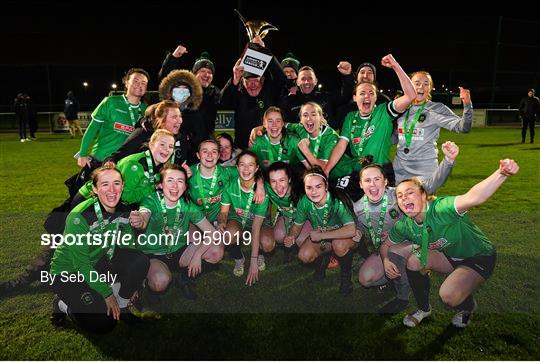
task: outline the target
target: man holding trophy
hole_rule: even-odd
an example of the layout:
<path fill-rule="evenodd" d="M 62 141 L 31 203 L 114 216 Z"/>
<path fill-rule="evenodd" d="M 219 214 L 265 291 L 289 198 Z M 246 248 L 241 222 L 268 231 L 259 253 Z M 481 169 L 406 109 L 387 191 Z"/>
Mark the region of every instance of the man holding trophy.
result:
<path fill-rule="evenodd" d="M 286 82 L 286 78 L 278 61 L 266 48 L 262 39 L 268 31 L 277 29 L 267 22 L 261 21 L 246 21 L 240 16 L 245 26 L 250 41 L 246 47 L 242 56 L 236 62 L 233 68 L 233 76 L 222 89 L 221 108 L 235 110 L 235 144 L 241 148 L 248 148 L 248 140 L 251 129 L 261 124 L 264 111 L 269 107 L 278 105 L 281 91 Z"/>

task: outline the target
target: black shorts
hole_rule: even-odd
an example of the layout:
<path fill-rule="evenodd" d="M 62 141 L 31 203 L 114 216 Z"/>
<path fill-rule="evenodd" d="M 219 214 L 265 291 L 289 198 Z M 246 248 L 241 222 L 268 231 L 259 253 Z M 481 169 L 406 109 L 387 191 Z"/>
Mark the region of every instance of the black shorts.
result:
<path fill-rule="evenodd" d="M 177 271 L 180 269 L 179 264 L 180 259 L 182 255 L 187 248 L 187 244 L 175 252 L 168 254 L 147 254 L 148 258 L 151 259 L 156 259 L 161 261 L 166 264 L 170 271 Z"/>
<path fill-rule="evenodd" d="M 446 256 L 451 265 L 456 269 L 458 266 L 463 265 L 468 267 L 474 270 L 486 280 L 491 276 L 494 270 L 496 262 L 496 252 L 492 255 L 486 256 L 476 256 L 463 259 L 452 258 L 448 256 Z"/>

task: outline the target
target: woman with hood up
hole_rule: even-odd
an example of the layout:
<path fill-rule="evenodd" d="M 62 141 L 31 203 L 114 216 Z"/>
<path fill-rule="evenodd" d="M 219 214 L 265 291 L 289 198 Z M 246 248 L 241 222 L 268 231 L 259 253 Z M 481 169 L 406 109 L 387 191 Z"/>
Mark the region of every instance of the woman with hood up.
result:
<path fill-rule="evenodd" d="M 173 129 L 167 129 L 167 114 L 157 114 L 158 106 L 166 101 L 173 101 L 178 104 L 181 112 L 185 110 L 197 110 L 202 101 L 202 87 L 192 72 L 185 70 L 175 70 L 162 80 L 159 86 L 159 94 L 162 102 L 153 105 L 148 108 L 144 116 L 137 122 L 136 129 L 121 147 L 106 160 L 116 162 L 125 157 L 134 153 L 141 152 L 143 145 L 147 143 L 155 129 L 161 128 L 165 128 L 174 134 L 176 139 L 175 144 L 174 164 L 181 166 L 188 158 L 191 151 L 191 146 L 189 137 L 181 131 L 182 118 L 180 112 L 180 125 L 172 124 Z"/>

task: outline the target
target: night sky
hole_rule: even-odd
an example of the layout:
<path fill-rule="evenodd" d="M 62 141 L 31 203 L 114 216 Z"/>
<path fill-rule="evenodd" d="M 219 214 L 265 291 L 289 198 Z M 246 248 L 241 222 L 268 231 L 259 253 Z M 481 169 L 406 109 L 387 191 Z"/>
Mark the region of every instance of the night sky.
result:
<path fill-rule="evenodd" d="M 406 71 L 425 69 L 432 73 L 437 87 L 444 85 L 456 91 L 459 84 L 471 87 L 474 104 L 486 106 L 490 103 L 499 17 L 446 17 L 425 15 L 387 16 L 381 11 L 340 7 L 301 5 L 291 2 L 253 2 L 223 1 L 218 3 L 176 1 L 172 4 L 152 2 L 143 6 L 97 5 L 88 1 L 86 9 L 68 13 L 74 5 L 46 5 L 30 2 L 7 3 L 3 8 L 0 24 L 2 39 L 0 102 L 3 111 L 8 110 L 17 92 L 28 92 L 43 110 L 58 110 L 68 90 L 73 89 L 85 106 L 92 109 L 110 89 L 110 83 L 120 84 L 123 73 L 132 66 L 140 66 L 149 71 L 152 77 L 149 89 L 157 89 L 157 73 L 166 53 L 182 43 L 189 49 L 182 65 L 189 69 L 201 51 L 208 50 L 216 66 L 215 84 L 222 87 L 232 72 L 232 67 L 247 39 L 233 8 L 239 8 L 246 19 L 265 19 L 279 28 L 279 32 L 270 32 L 265 41 L 267 46 L 280 60 L 291 50 L 303 65 L 313 65 L 321 82 L 329 89 L 335 88 L 338 77 L 335 67 L 340 60 L 350 60 L 354 69 L 365 60 L 378 65 L 378 80 L 382 88 L 396 88 L 399 84 L 392 71 L 380 68 L 380 58 L 391 52 Z M 497 70 L 495 104 L 515 107 L 528 88 L 540 85 L 540 21 L 532 17 L 502 17 Z M 82 85 L 83 79 L 91 83 L 87 90 Z"/>

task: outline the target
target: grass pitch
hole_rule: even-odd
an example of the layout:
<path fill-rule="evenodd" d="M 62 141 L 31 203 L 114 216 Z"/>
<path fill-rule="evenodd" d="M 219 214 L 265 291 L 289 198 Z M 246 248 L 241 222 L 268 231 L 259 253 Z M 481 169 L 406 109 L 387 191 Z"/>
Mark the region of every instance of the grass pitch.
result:
<path fill-rule="evenodd" d="M 401 325 L 403 314 L 384 319 L 372 313 L 393 295 L 389 292 L 362 288 L 356 280 L 352 296 L 342 297 L 337 293 L 339 270 L 330 270 L 322 283 L 314 283 L 311 278 L 311 269 L 294 262 L 283 265 L 281 249 L 267 260 L 267 270 L 261 273 L 260 282 L 250 288 L 244 286 L 245 279 L 232 276 L 232 261 L 227 254 L 218 271 L 203 276 L 196 281 L 197 302 L 183 300 L 178 291 L 172 287 L 156 310 L 143 312 L 143 326 L 130 328 L 121 323 L 111 334 L 98 336 L 78 332 L 71 323 L 56 329 L 49 322 L 52 294 L 46 285 L 34 284 L 0 299 L 0 359 L 293 359 L 399 359 L 540 360 L 540 278 L 536 271 L 540 262 L 540 147 L 536 144 L 519 144 L 520 136 L 518 129 L 474 129 L 470 134 L 462 135 L 442 131 L 440 141 L 453 140 L 462 148 L 453 173 L 438 195 L 458 195 L 493 172 L 501 158 L 513 158 L 522 166 L 519 174 L 509 179 L 489 202 L 471 212 L 473 219 L 489 237 L 497 249 L 497 267 L 492 277 L 474 294 L 480 307 L 470 326 L 460 332 L 449 325 L 453 313 L 440 302 L 437 291 L 443 278 L 433 277 L 431 300 L 435 312 L 417 328 L 409 329 Z M 0 281 L 15 277 L 40 252 L 39 240 L 45 215 L 67 197 L 63 181 L 78 170 L 73 155 L 79 147 L 80 139 L 70 139 L 65 135 L 38 134 L 38 141 L 20 144 L 16 134 L 0 134 Z"/>

